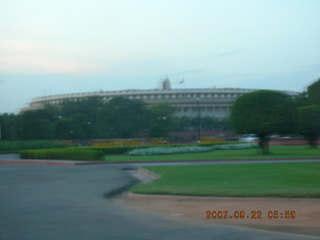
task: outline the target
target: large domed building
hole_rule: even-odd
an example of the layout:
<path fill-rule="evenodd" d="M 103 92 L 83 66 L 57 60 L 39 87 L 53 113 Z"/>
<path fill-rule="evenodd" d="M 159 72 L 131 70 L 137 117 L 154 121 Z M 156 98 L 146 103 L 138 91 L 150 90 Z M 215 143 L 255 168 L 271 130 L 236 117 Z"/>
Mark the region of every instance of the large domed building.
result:
<path fill-rule="evenodd" d="M 228 117 L 232 105 L 235 100 L 243 94 L 258 90 L 256 89 L 230 88 L 194 88 L 186 89 L 188 88 L 172 89 L 171 86 L 170 80 L 167 78 L 162 81 L 161 88 L 157 89 L 141 90 L 135 90 L 105 91 L 81 93 L 75 93 L 55 95 L 41 97 L 33 99 L 28 107 L 23 108 L 22 111 L 28 111 L 41 109 L 48 105 L 58 105 L 65 101 L 78 101 L 90 97 L 100 97 L 104 101 L 109 101 L 115 97 L 124 97 L 130 99 L 138 99 L 142 100 L 148 104 L 153 104 L 163 102 L 169 103 L 177 108 L 176 115 L 179 117 L 197 117 L 199 113 L 203 117 L 211 117 L 219 119 L 223 119 Z M 281 91 L 289 95 L 294 96 L 298 94 L 297 92 Z"/>

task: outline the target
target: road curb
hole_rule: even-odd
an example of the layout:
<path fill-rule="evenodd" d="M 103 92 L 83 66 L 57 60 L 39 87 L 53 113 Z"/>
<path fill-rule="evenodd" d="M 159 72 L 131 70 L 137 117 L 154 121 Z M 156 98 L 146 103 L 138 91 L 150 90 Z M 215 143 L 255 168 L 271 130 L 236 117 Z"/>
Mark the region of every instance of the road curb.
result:
<path fill-rule="evenodd" d="M 0 164 L 18 165 L 40 165 L 57 166 L 75 166 L 76 164 L 76 162 L 72 161 L 52 161 L 44 160 L 46 161 L 40 160 L 0 160 Z"/>
<path fill-rule="evenodd" d="M 193 160 L 183 161 L 169 160 L 143 161 L 109 161 L 111 162 L 105 161 L 83 161 L 61 160 L 40 160 L 42 159 L 32 160 L 28 159 L 22 160 L 0 160 L 0 164 L 11 164 L 20 165 L 18 164 L 27 165 L 41 165 L 64 166 L 73 166 L 90 165 L 94 165 L 117 164 L 125 164 L 148 163 L 204 163 L 209 162 L 207 163 L 214 162 L 228 162 L 247 161 L 248 163 L 252 162 L 275 161 L 297 161 L 320 160 L 320 158 L 296 158 L 284 159 L 278 158 L 276 159 L 224 159 L 202 160 Z"/>

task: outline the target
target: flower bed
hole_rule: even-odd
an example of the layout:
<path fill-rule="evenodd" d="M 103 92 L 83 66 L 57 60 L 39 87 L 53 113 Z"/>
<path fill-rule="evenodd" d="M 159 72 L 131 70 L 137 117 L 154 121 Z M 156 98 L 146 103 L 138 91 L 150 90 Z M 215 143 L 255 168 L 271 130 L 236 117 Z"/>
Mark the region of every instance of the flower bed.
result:
<path fill-rule="evenodd" d="M 158 155 L 169 154 L 193 153 L 204 152 L 206 152 L 216 150 L 224 150 L 243 149 L 256 148 L 257 146 L 256 144 L 244 143 L 241 143 L 237 144 L 225 144 L 210 146 L 189 146 L 161 147 L 139 148 L 131 150 L 126 153 L 127 155 L 138 156 Z"/>

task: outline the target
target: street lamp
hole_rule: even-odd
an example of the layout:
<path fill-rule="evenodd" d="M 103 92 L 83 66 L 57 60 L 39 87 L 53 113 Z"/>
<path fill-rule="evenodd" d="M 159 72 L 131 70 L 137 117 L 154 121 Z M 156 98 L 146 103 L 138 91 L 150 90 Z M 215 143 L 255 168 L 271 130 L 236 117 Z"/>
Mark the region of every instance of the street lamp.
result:
<path fill-rule="evenodd" d="M 198 127 L 197 125 L 198 137 L 198 142 L 200 142 L 201 135 L 201 131 L 200 116 L 200 100 L 201 99 L 197 98 L 197 123 Z"/>

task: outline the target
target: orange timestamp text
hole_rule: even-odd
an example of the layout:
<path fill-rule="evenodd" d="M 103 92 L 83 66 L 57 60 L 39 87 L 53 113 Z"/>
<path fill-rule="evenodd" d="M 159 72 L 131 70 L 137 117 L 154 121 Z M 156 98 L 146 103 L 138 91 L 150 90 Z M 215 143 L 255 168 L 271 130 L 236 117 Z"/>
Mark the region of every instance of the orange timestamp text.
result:
<path fill-rule="evenodd" d="M 205 213 L 205 218 L 208 219 L 289 219 L 295 219 L 297 215 L 295 210 L 286 210 L 282 211 L 278 210 L 266 210 L 268 211 L 254 210 L 249 211 L 239 210 L 230 211 L 226 210 L 207 210 Z"/>

